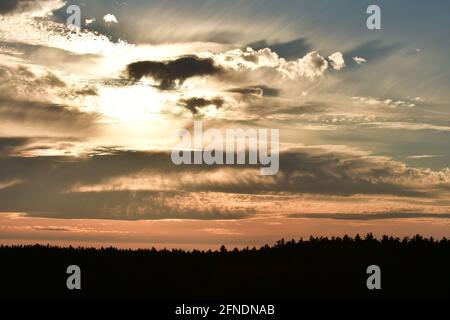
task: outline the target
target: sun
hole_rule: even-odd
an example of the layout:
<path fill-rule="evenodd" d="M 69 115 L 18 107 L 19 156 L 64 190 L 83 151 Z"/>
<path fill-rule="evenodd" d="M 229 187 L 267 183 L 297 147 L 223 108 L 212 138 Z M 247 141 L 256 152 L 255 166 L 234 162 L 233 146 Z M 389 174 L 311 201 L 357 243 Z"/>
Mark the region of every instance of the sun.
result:
<path fill-rule="evenodd" d="M 114 122 L 133 123 L 139 123 L 157 120 L 161 118 L 161 112 L 165 103 L 164 95 L 159 93 L 156 89 L 148 85 L 141 83 L 132 86 L 120 88 L 114 87 L 106 87 L 100 88 L 99 93 L 100 98 L 99 105 L 99 111 L 109 120 Z"/>

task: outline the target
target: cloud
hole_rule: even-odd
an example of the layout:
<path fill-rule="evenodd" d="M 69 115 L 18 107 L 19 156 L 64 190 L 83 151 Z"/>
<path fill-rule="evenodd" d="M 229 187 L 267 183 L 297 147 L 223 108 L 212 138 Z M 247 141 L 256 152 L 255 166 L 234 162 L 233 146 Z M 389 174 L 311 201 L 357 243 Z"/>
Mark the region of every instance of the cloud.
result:
<path fill-rule="evenodd" d="M 40 110 L 35 108 L 28 108 L 29 112 L 39 113 L 44 114 L 45 111 L 56 110 L 59 105 L 71 104 L 81 97 L 91 95 L 95 95 L 95 87 L 90 85 L 85 85 L 81 86 L 72 80 L 67 81 L 63 73 L 57 75 L 46 68 L 38 68 L 33 66 L 33 69 L 17 64 L 9 67 L 0 65 L 0 102 L 4 117 L 11 119 L 13 115 L 26 112 L 24 105 L 33 105 L 37 107 L 45 105 L 56 106 L 53 109 L 44 107 Z M 6 102 L 10 102 L 13 105 L 23 104 L 16 108 L 8 107 Z M 11 108 L 11 117 L 4 113 L 9 108 Z M 73 106 L 72 108 L 66 107 L 67 110 L 78 110 Z M 37 121 L 42 120 L 42 117 L 38 116 Z M 31 123 L 33 119 L 29 119 Z"/>
<path fill-rule="evenodd" d="M 246 122 L 251 125 L 258 125 L 255 123 L 248 123 L 250 121 L 258 121 L 258 119 L 265 119 L 273 121 L 273 125 L 280 126 L 284 126 L 291 123 L 296 125 L 303 130 L 318 128 L 326 128 L 322 122 L 316 125 L 314 124 L 305 123 L 304 120 L 305 116 L 318 117 L 321 113 L 325 113 L 332 107 L 326 103 L 315 101 L 306 101 L 302 103 L 288 102 L 286 100 L 274 98 L 268 99 L 263 99 L 259 96 L 250 95 L 245 97 L 239 102 L 239 106 L 243 112 L 241 121 Z M 330 125 L 327 129 L 333 129 Z M 230 106 L 234 106 L 232 102 Z M 298 121 L 302 121 L 301 125 Z"/>
<path fill-rule="evenodd" d="M 443 213 L 439 214 L 429 213 L 422 213 L 400 212 L 383 212 L 379 213 L 331 213 L 323 214 L 319 213 L 307 214 L 290 214 L 289 217 L 292 218 L 322 219 L 347 220 L 360 220 L 364 221 L 373 220 L 400 219 L 417 219 L 421 218 L 428 219 L 450 219 L 450 213 Z"/>
<path fill-rule="evenodd" d="M 295 115 L 299 115 L 317 113 L 325 112 L 329 108 L 326 104 L 317 102 L 309 101 L 308 101 L 303 104 L 297 106 L 293 106 L 278 108 L 271 113 L 274 114 L 280 114 Z"/>
<path fill-rule="evenodd" d="M 321 56 L 318 52 L 314 51 L 307 54 L 302 58 L 295 60 L 289 61 L 279 57 L 277 53 L 273 52 L 270 48 L 255 50 L 249 47 L 245 50 L 237 49 L 211 56 L 217 63 L 227 69 L 236 71 L 264 69 L 272 69 L 280 75 L 290 79 L 307 78 L 313 79 L 322 76 L 328 68 L 328 63 L 326 59 Z"/>
<path fill-rule="evenodd" d="M 304 77 L 313 78 L 321 76 L 327 70 L 328 66 L 327 61 L 317 52 L 315 51 L 308 54 L 301 59 L 294 61 L 283 63 L 280 67 L 280 71 L 286 74 L 289 78 L 293 79 L 299 77 Z"/>
<path fill-rule="evenodd" d="M 10 187 L 20 183 L 22 182 L 19 180 L 13 180 L 11 181 L 0 181 L 0 189 L 2 189 Z"/>
<path fill-rule="evenodd" d="M 62 0 L 2 0 L 0 3 L 0 14 L 6 15 L 15 14 L 21 14 L 25 13 L 30 14 L 33 16 L 43 16 L 57 9 L 62 7 L 66 2 Z"/>
<path fill-rule="evenodd" d="M 20 3 L 18 0 L 13 1 L 7 0 L 0 2 L 0 13 L 3 14 L 14 12 L 16 10 L 17 10 Z"/>
<path fill-rule="evenodd" d="M 80 156 L 86 148 L 82 139 L 74 137 L 51 137 L 43 136 L 41 137 L 19 138 L 0 138 L 0 156 L 24 157 L 45 156 Z"/>
<path fill-rule="evenodd" d="M 14 149 L 18 148 L 17 147 L 25 145 L 26 143 L 30 141 L 30 139 L 29 138 L 17 137 L 0 137 L 0 156 L 6 156 L 10 154 L 13 154 Z M 2 178 L 1 176 L 0 179 Z"/>
<path fill-rule="evenodd" d="M 67 84 L 55 75 L 51 73 L 47 73 L 46 75 L 37 79 L 36 80 L 36 84 L 39 85 L 43 85 L 51 87 L 65 87 L 66 85 Z"/>
<path fill-rule="evenodd" d="M 222 69 L 214 64 L 213 59 L 204 59 L 194 56 L 186 56 L 173 60 L 160 62 L 158 61 L 140 61 L 132 63 L 127 66 L 127 73 L 129 78 L 135 81 L 139 81 L 142 77 L 149 77 L 158 82 L 158 87 L 164 90 L 172 89 L 181 84 L 188 78 L 199 76 L 209 76 L 221 73 Z"/>
<path fill-rule="evenodd" d="M 233 236 L 238 235 L 242 235 L 243 233 L 235 231 L 230 229 L 222 228 L 206 228 L 201 230 L 212 234 L 219 235 Z"/>
<path fill-rule="evenodd" d="M 96 88 L 92 86 L 85 86 L 84 88 L 78 89 L 73 92 L 75 96 L 98 96 L 99 94 L 97 88 Z"/>
<path fill-rule="evenodd" d="M 261 96 L 259 97 L 265 96 L 274 97 L 279 96 L 281 90 L 262 85 L 258 86 L 251 87 L 235 88 L 229 89 L 228 92 L 237 93 L 244 95 L 250 95 Z"/>
<path fill-rule="evenodd" d="M 404 100 L 382 99 L 370 97 L 351 97 L 351 101 L 362 103 L 368 105 L 374 105 L 383 106 L 391 108 L 404 107 L 412 108 L 416 106 L 416 104 L 417 100 L 404 101 Z"/>
<path fill-rule="evenodd" d="M 358 127 L 365 128 L 389 129 L 398 130 L 413 130 L 411 131 L 427 130 L 441 132 L 450 132 L 450 126 L 441 125 L 437 125 L 426 123 L 404 122 L 397 122 L 370 122 L 362 123 L 358 124 Z"/>
<path fill-rule="evenodd" d="M 2 122 L 10 121 L 25 126 L 43 126 L 67 132 L 73 131 L 82 132 L 88 132 L 93 130 L 98 119 L 98 115 L 96 114 L 81 112 L 67 106 L 45 102 L 33 101 L 17 99 L 7 98 L 0 96 L 0 118 Z"/>
<path fill-rule="evenodd" d="M 100 115 L 92 111 L 88 112 L 83 112 L 83 106 L 77 106 L 80 100 L 89 95 L 93 96 L 98 95 L 94 86 L 80 86 L 68 83 L 59 76 L 43 68 L 30 69 L 21 65 L 17 65 L 12 67 L 0 66 L 0 119 L 4 129 L 1 134 L 26 135 L 56 135 L 91 134 L 97 130 L 97 125 Z"/>
<path fill-rule="evenodd" d="M 356 63 L 360 65 L 361 64 L 363 64 L 367 62 L 367 60 L 363 58 L 356 56 L 351 59 Z"/>
<path fill-rule="evenodd" d="M 345 66 L 345 61 L 342 53 L 338 52 L 336 52 L 329 56 L 328 58 L 334 70 L 340 70 L 344 68 Z"/>
<path fill-rule="evenodd" d="M 85 29 L 74 28 L 66 24 L 67 15 L 64 13 L 64 19 L 59 21 L 53 16 L 47 15 L 52 12 L 57 6 L 53 6 L 41 11 L 32 11 L 17 15 L 8 15 L 0 19 L 0 32 L 2 36 L 2 41 L 14 43 L 24 43 L 27 45 L 35 45 L 55 48 L 64 50 L 79 54 L 100 54 L 105 56 L 109 56 L 120 53 L 125 53 L 131 51 L 131 46 L 127 43 L 121 40 L 113 42 L 111 39 L 103 34 Z M 54 0 L 47 3 L 56 3 L 64 5 L 64 2 L 60 1 Z M 61 9 L 60 12 L 65 12 Z"/>
<path fill-rule="evenodd" d="M 95 22 L 97 20 L 95 18 L 91 18 L 89 19 L 85 19 L 85 24 L 88 25 L 89 25 Z"/>
<path fill-rule="evenodd" d="M 61 232 L 69 232 L 78 231 L 78 229 L 77 228 L 69 227 L 50 226 L 49 226 L 33 226 L 29 228 L 34 231 L 42 231 Z"/>
<path fill-rule="evenodd" d="M 55 94 L 57 90 L 66 87 L 66 83 L 53 73 L 48 71 L 43 73 L 42 70 L 36 70 L 41 74 L 36 74 L 28 68 L 21 65 L 17 65 L 13 67 L 8 67 L 0 65 L 0 91 L 1 89 L 0 97 L 9 96 L 16 100 L 25 97 L 30 100 L 47 99 Z"/>
<path fill-rule="evenodd" d="M 280 189 L 284 191 L 305 192 L 310 193 L 350 195 L 355 194 L 386 194 L 418 196 L 428 194 L 422 187 L 426 184 L 430 185 L 443 183 L 450 179 L 450 175 L 448 171 L 437 172 L 426 170 L 409 168 L 400 162 L 397 162 L 385 157 L 372 156 L 366 153 L 351 151 L 339 151 L 329 152 L 319 148 L 307 148 L 288 151 L 280 155 L 280 170 L 281 174 L 275 177 L 277 181 L 276 185 L 272 186 L 272 190 Z"/>
<path fill-rule="evenodd" d="M 343 52 L 345 56 L 358 57 L 362 57 L 371 61 L 375 61 L 386 58 L 386 57 L 403 48 L 405 44 L 401 43 L 387 44 L 382 40 L 378 39 L 376 40 L 371 40 L 360 44 L 347 52 Z"/>
<path fill-rule="evenodd" d="M 193 97 L 195 98 L 183 99 L 181 100 L 177 103 L 181 106 L 192 112 L 194 115 L 198 113 L 199 109 L 202 108 L 209 106 L 214 106 L 217 108 L 221 108 L 225 102 L 223 99 L 219 98 L 209 99 L 201 98 L 197 98 Z"/>
<path fill-rule="evenodd" d="M 406 157 L 409 159 L 426 159 L 438 157 L 445 157 L 442 155 L 411 155 Z"/>
<path fill-rule="evenodd" d="M 0 41 L 0 47 L 10 49 L 11 53 L 8 55 L 18 55 L 23 60 L 40 66 L 58 70 L 67 70 L 71 73 L 74 73 L 90 69 L 100 63 L 100 56 L 92 54 L 75 54 L 69 51 L 43 45 L 37 45 L 15 42 L 6 42 Z"/>
<path fill-rule="evenodd" d="M 109 24 L 116 23 L 118 23 L 118 21 L 116 17 L 115 16 L 115 15 L 108 13 L 110 14 L 106 14 L 103 18 L 104 21 Z M 92 20 L 91 22 L 93 22 Z"/>
<path fill-rule="evenodd" d="M 326 148 L 310 147 L 284 151 L 280 155 L 280 171 L 278 175 L 269 177 L 259 175 L 259 166 L 246 165 L 240 166 L 177 166 L 172 164 L 169 153 L 161 152 L 114 151 L 94 153 L 81 157 L 59 156 L 39 157 L 0 156 L 1 182 L 22 181 L 18 184 L 8 185 L 0 190 L 0 212 L 25 212 L 34 216 L 73 218 L 129 219 L 162 219 L 166 218 L 195 219 L 232 219 L 255 214 L 257 199 L 253 205 L 234 199 L 233 195 L 244 196 L 249 199 L 267 194 L 284 194 L 299 195 L 306 194 L 348 196 L 360 194 L 405 196 L 433 198 L 433 191 L 450 184 L 450 170 L 437 171 L 411 168 L 385 157 L 372 156 L 366 153 L 348 150 L 331 150 Z M 11 151 L 8 146 L 21 144 L 19 140 L 4 140 L 5 152 Z"/>
<path fill-rule="evenodd" d="M 275 68 L 280 66 L 285 60 L 279 57 L 277 53 L 273 52 L 270 48 L 264 48 L 259 50 L 255 50 L 249 47 L 244 50 L 240 49 L 236 49 L 221 53 L 216 56 L 217 61 L 228 68 L 233 70 L 246 69 L 254 70 L 258 68 Z"/>

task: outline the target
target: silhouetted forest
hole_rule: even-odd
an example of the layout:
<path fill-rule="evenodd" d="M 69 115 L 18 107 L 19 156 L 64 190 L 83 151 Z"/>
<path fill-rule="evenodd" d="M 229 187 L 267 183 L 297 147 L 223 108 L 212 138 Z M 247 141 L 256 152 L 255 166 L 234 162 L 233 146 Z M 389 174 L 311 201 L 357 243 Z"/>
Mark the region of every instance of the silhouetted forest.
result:
<path fill-rule="evenodd" d="M 385 236 L 378 240 L 370 234 L 365 237 L 321 238 L 311 238 L 307 240 L 291 241 L 280 240 L 274 246 L 227 250 L 224 246 L 217 251 L 147 250 L 122 250 L 111 248 L 62 248 L 47 246 L 0 246 L 0 298 L 59 299 L 137 299 L 269 299 L 364 298 L 450 298 L 450 241 L 446 239 L 436 240 L 419 236 L 402 239 Z M 70 265 L 77 265 L 81 268 L 82 290 L 69 291 L 66 287 L 66 268 Z M 368 265 L 378 265 L 381 269 L 381 290 L 367 290 L 366 280 L 369 276 L 366 272 Z"/>

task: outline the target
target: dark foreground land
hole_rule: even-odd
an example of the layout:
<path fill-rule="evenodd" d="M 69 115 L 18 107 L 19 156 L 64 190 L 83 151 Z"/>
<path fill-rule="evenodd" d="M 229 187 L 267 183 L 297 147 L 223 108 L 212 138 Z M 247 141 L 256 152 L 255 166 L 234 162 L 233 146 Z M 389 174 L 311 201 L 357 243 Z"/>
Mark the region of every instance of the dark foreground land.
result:
<path fill-rule="evenodd" d="M 67 248 L 39 246 L 0 247 L 0 299 L 111 299 L 275 299 L 279 300 L 336 298 L 405 299 L 409 298 L 450 299 L 450 241 L 445 239 L 438 241 L 417 236 L 410 239 L 383 238 L 379 241 L 369 235 L 364 238 L 312 238 L 307 241 L 280 241 L 274 246 L 260 248 L 228 251 L 224 248 L 215 252 L 189 252 L 178 251 L 134 250 Z M 82 289 L 70 291 L 66 286 L 66 268 L 70 265 L 78 265 L 81 269 Z M 366 286 L 367 275 L 366 270 L 369 265 L 378 265 L 381 269 L 381 290 L 368 290 Z"/>

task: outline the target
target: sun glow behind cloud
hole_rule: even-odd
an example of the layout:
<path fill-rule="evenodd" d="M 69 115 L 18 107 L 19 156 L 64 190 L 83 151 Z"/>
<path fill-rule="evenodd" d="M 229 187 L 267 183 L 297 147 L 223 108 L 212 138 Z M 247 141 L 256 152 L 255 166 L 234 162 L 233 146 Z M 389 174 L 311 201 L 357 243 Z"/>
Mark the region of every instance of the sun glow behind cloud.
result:
<path fill-rule="evenodd" d="M 143 84 L 139 84 L 128 87 L 120 88 L 108 87 L 103 87 L 99 89 L 100 103 L 99 101 L 100 112 L 113 121 L 127 122 L 131 125 L 138 123 L 146 122 L 150 120 L 157 120 L 161 118 L 161 111 L 163 110 L 165 102 L 164 100 L 164 96 L 155 89 L 150 86 Z"/>

